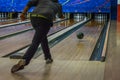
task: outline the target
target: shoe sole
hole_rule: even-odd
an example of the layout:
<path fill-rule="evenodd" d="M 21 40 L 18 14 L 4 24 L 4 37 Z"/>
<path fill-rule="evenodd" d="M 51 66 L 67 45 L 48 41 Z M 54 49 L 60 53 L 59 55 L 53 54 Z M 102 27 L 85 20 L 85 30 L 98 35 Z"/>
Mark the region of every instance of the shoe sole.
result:
<path fill-rule="evenodd" d="M 24 64 L 23 66 L 24 62 L 22 61 L 20 61 L 20 62 L 12 67 L 11 72 L 12 73 L 14 73 L 20 70 L 24 69 Z"/>

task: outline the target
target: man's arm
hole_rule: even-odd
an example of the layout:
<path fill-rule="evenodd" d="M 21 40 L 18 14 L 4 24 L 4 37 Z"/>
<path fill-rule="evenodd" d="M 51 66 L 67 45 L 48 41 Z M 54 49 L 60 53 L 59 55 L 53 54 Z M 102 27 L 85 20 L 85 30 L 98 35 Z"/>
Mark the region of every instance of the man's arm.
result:
<path fill-rule="evenodd" d="M 36 6 L 37 5 L 39 0 L 30 0 L 27 4 L 23 10 L 22 15 L 21 13 L 20 17 L 23 22 L 26 18 L 26 14 L 29 9 L 33 6 Z"/>
<path fill-rule="evenodd" d="M 29 9 L 29 8 L 30 7 L 26 6 L 23 11 L 21 15 L 20 16 L 20 17 L 23 22 L 26 18 L 26 14 Z"/>

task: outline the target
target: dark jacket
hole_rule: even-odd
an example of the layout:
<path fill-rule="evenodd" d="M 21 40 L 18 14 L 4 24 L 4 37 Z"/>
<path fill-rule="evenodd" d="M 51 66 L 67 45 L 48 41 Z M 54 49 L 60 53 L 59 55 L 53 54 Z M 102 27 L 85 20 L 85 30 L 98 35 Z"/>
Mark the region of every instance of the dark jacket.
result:
<path fill-rule="evenodd" d="M 58 17 L 62 17 L 62 7 L 59 3 L 55 3 L 50 0 L 30 0 L 27 5 L 29 7 L 33 7 L 34 6 L 35 7 L 32 13 L 33 14 L 40 14 L 46 17 L 47 19 L 52 20 L 54 19 L 57 13 L 59 14 Z"/>

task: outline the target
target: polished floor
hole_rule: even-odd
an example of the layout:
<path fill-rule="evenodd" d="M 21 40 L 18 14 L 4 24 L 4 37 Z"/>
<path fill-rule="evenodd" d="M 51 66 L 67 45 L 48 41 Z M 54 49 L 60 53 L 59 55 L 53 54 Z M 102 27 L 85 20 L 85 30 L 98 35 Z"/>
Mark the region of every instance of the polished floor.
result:
<path fill-rule="evenodd" d="M 120 80 L 120 22 L 112 21 L 111 24 L 109 38 L 108 45 L 107 54 L 105 67 L 105 71 L 104 80 Z"/>
<path fill-rule="evenodd" d="M 18 72 L 14 74 L 11 74 L 10 71 L 11 67 L 19 60 L 14 59 L 4 58 L 0 58 L 0 80 L 8 80 L 6 79 L 13 80 L 120 80 L 120 75 L 119 77 L 120 72 L 120 68 L 119 67 L 120 63 L 119 56 L 120 56 L 119 51 L 120 46 L 119 43 L 120 38 L 119 35 L 119 30 L 120 28 L 116 26 L 120 24 L 116 24 L 115 25 L 116 21 L 111 21 L 111 25 L 110 30 L 108 44 L 106 61 L 105 62 L 95 61 L 89 61 L 90 56 L 92 51 L 95 46 L 97 40 L 103 27 L 104 23 L 100 23 L 95 21 L 90 21 L 92 22 L 89 22 L 78 30 L 53 47 L 51 48 L 51 52 L 53 56 L 54 62 L 51 64 L 45 64 L 44 58 L 43 55 L 42 55 L 35 59 L 33 59 L 29 65 L 25 67 L 25 69 Z M 85 33 L 85 37 L 81 40 L 77 39 L 76 37 L 76 33 L 80 31 Z"/>
<path fill-rule="evenodd" d="M 1 45 L 0 50 L 0 54 L 1 52 L 0 56 L 3 56 L 10 53 L 14 52 L 14 51 L 19 49 L 25 46 L 30 45 L 30 44 L 32 40 L 32 38 L 34 34 L 34 30 L 30 30 L 24 33 L 18 34 L 20 35 L 11 36 L 11 37 L 0 40 L 0 47 Z M 14 33 L 17 32 L 31 28 L 32 28 L 30 23 L 28 23 L 24 24 L 16 25 L 0 29 L 0 32 L 1 36 Z M 65 20 L 67 21 L 62 22 L 64 21 L 57 23 L 56 22 L 52 28 L 51 26 L 51 29 L 49 33 L 47 34 L 50 35 L 56 32 L 65 28 L 69 27 L 74 24 L 78 22 L 77 21 Z"/>

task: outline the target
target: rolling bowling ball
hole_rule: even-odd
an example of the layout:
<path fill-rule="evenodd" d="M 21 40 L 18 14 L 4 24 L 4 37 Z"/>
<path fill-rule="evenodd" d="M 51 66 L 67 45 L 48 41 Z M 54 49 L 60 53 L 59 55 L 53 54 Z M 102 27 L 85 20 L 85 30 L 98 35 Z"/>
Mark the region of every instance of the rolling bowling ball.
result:
<path fill-rule="evenodd" d="M 78 39 L 83 39 L 84 35 L 82 32 L 78 32 L 80 33 L 76 33 L 78 34 L 76 35 Z"/>

